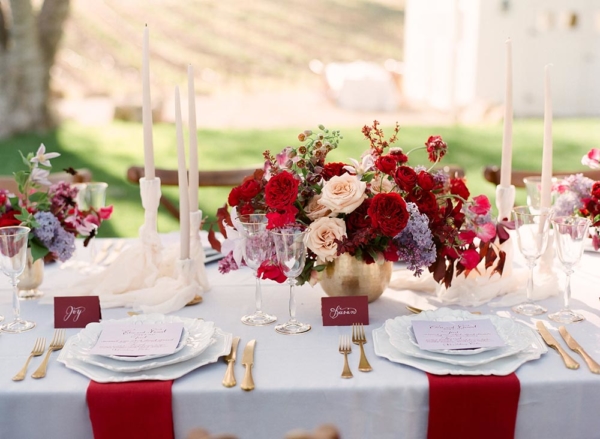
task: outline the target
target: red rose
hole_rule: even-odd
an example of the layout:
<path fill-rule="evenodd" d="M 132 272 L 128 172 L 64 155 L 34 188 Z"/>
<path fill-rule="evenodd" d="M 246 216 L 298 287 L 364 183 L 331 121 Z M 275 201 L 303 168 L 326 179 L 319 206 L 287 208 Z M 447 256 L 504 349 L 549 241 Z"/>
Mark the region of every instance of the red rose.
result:
<path fill-rule="evenodd" d="M 427 148 L 428 156 L 429 160 L 434 163 L 440 160 L 445 154 L 447 150 L 447 144 L 442 140 L 441 136 L 430 136 L 425 144 Z"/>
<path fill-rule="evenodd" d="M 240 187 L 238 186 L 239 187 L 234 187 L 230 192 L 228 198 L 228 204 L 233 207 L 238 205 L 240 201 Z"/>
<path fill-rule="evenodd" d="M 269 208 L 280 210 L 284 210 L 296 201 L 298 194 L 299 180 L 296 179 L 290 172 L 284 171 L 272 177 L 265 186 L 265 200 Z"/>
<path fill-rule="evenodd" d="M 241 186 L 239 186 L 239 195 L 240 199 L 247 201 L 251 201 L 254 197 L 260 193 L 261 187 L 260 183 L 254 179 L 250 179 L 243 182 Z"/>
<path fill-rule="evenodd" d="M 279 228 L 284 226 L 295 222 L 298 211 L 296 207 L 292 206 L 288 206 L 285 210 L 281 210 L 276 212 L 271 212 L 266 214 L 268 220 L 267 229 Z"/>
<path fill-rule="evenodd" d="M 417 176 L 417 182 L 420 187 L 424 190 L 426 191 L 430 191 L 434 188 L 435 184 L 434 178 L 433 177 L 429 172 L 425 171 L 421 171 Z"/>
<path fill-rule="evenodd" d="M 239 207 L 238 213 L 241 215 L 247 215 L 252 214 L 256 211 L 255 210 L 251 203 L 245 203 Z"/>
<path fill-rule="evenodd" d="M 281 267 L 277 264 L 273 264 L 272 261 L 264 261 L 259 267 L 257 271 L 257 275 L 262 279 L 268 279 L 273 280 L 279 283 L 284 283 L 287 279 Z"/>
<path fill-rule="evenodd" d="M 408 162 L 408 156 L 404 154 L 401 148 L 391 148 L 389 154 L 392 158 L 393 157 L 398 164 L 403 164 Z"/>
<path fill-rule="evenodd" d="M 468 189 L 465 184 L 464 180 L 461 178 L 451 178 L 450 182 L 450 186 L 451 194 L 456 195 L 466 200 L 470 197 L 470 193 Z"/>
<path fill-rule="evenodd" d="M 435 196 L 432 192 L 426 191 L 419 191 L 418 195 L 411 194 L 407 197 L 407 201 L 415 203 L 421 213 L 426 215 L 431 218 L 438 213 L 439 209 L 437 201 Z"/>
<path fill-rule="evenodd" d="M 323 178 L 327 181 L 331 179 L 332 177 L 336 176 L 340 176 L 349 172 L 343 167 L 347 164 L 339 162 L 326 163 L 321 174 Z"/>
<path fill-rule="evenodd" d="M 406 227 L 409 219 L 409 214 L 404 200 L 398 193 L 380 193 L 373 198 L 367 212 L 371 218 L 371 222 L 373 227 L 379 230 L 386 236 L 394 237 Z"/>
<path fill-rule="evenodd" d="M 386 155 L 378 158 L 375 163 L 375 166 L 382 172 L 389 175 L 393 175 L 393 173 L 397 166 L 397 161 L 390 155 Z"/>
<path fill-rule="evenodd" d="M 391 241 L 388 246 L 384 251 L 383 254 L 386 261 L 396 262 L 398 261 L 400 256 L 398 252 L 398 248 L 394 241 Z"/>
<path fill-rule="evenodd" d="M 396 169 L 394 177 L 396 184 L 403 190 L 410 193 L 415 186 L 417 182 L 417 175 L 415 171 L 411 167 L 405 166 L 401 166 Z"/>
<path fill-rule="evenodd" d="M 371 203 L 371 199 L 366 198 L 360 206 L 351 213 L 346 216 L 345 220 L 348 233 L 363 229 L 369 227 L 371 224 L 371 220 L 368 215 L 368 209 Z"/>
<path fill-rule="evenodd" d="M 21 224 L 21 221 L 15 218 L 15 216 L 19 214 L 19 210 L 10 210 L 0 216 L 0 227 L 17 226 Z"/>
<path fill-rule="evenodd" d="M 599 181 L 595 181 L 597 182 L 594 182 L 592 188 L 591 193 L 594 198 L 599 199 L 600 197 L 600 183 Z"/>

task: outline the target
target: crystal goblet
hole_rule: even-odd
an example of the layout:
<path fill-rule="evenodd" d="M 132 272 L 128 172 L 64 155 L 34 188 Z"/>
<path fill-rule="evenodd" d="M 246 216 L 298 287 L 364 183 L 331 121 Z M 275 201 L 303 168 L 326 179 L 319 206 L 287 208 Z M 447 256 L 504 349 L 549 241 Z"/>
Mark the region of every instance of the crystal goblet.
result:
<path fill-rule="evenodd" d="M 564 269 L 566 276 L 566 281 L 563 298 L 563 307 L 560 311 L 548 315 L 549 319 L 562 323 L 572 323 L 585 320 L 585 317 L 571 310 L 569 306 L 571 291 L 570 279 L 574 271 L 573 268 L 581 259 L 591 222 L 587 218 L 577 217 L 557 217 L 552 219 L 552 223 L 556 246 L 557 255 Z"/>
<path fill-rule="evenodd" d="M 513 307 L 512 310 L 520 314 L 531 316 L 542 314 L 546 312 L 546 309 L 538 304 L 533 303 L 533 272 L 537 261 L 545 251 L 547 246 L 549 234 L 551 210 L 547 208 L 539 208 L 539 212 L 531 213 L 529 207 L 525 206 L 518 206 L 513 209 L 513 215 L 517 237 L 518 246 L 521 253 L 526 260 L 529 271 L 526 293 L 527 301 Z"/>
<path fill-rule="evenodd" d="M 0 331 L 10 333 L 18 333 L 29 330 L 35 327 L 35 323 L 21 319 L 20 314 L 20 305 L 17 286 L 19 281 L 18 277 L 24 270 L 26 265 L 28 237 L 30 230 L 28 227 L 18 226 L 10 226 L 6 227 L 0 227 L 0 270 L 10 278 L 13 291 L 13 310 L 14 320 L 1 326 Z"/>
<path fill-rule="evenodd" d="M 235 222 L 237 227 L 244 239 L 242 250 L 243 258 L 247 266 L 251 268 L 254 272 L 256 280 L 255 297 L 255 313 L 241 317 L 242 323 L 253 326 L 261 326 L 273 323 L 278 319 L 273 315 L 262 312 L 262 300 L 261 281 L 258 273 L 258 269 L 262 263 L 270 257 L 272 253 L 272 244 L 269 233 L 266 229 L 268 221 L 265 214 L 249 214 L 239 216 Z"/>
<path fill-rule="evenodd" d="M 296 318 L 296 306 L 294 292 L 294 288 L 296 284 L 296 278 L 301 274 L 304 269 L 307 251 L 306 244 L 306 240 L 309 229 L 305 226 L 300 224 L 295 224 L 275 230 L 271 232 L 273 239 L 278 262 L 282 268 L 284 274 L 287 278 L 290 288 L 289 310 L 290 318 L 287 322 L 276 326 L 275 330 L 279 333 L 288 335 L 304 333 L 312 329 L 309 324 L 299 322 Z"/>

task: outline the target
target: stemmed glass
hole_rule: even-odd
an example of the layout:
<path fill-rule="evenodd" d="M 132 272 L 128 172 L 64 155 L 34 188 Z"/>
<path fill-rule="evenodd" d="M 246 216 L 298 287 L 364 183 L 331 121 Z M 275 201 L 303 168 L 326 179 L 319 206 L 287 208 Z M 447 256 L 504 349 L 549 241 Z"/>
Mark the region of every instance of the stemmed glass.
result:
<path fill-rule="evenodd" d="M 585 320 L 585 317 L 572 311 L 569 307 L 571 293 L 570 278 L 574 271 L 572 267 L 580 261 L 584 248 L 584 244 L 588 234 L 588 230 L 591 223 L 587 218 L 577 217 L 557 217 L 552 219 L 553 230 L 555 238 L 557 255 L 564 269 L 566 276 L 566 282 L 563 299 L 563 308 L 559 311 L 548 316 L 552 320 L 562 323 L 572 323 Z"/>
<path fill-rule="evenodd" d="M 85 184 L 83 200 L 83 206 L 79 206 L 84 210 L 88 210 L 92 208 L 97 210 L 106 206 L 106 192 L 108 184 L 104 182 L 91 182 Z M 93 238 L 89 244 L 90 252 L 90 268 L 93 270 L 98 267 L 96 256 L 97 253 L 94 239 Z"/>
<path fill-rule="evenodd" d="M 526 260 L 529 270 L 529 275 L 526 292 L 527 301 L 513 307 L 512 310 L 518 313 L 530 316 L 542 314 L 546 312 L 546 308 L 534 303 L 532 296 L 534 284 L 533 283 L 533 273 L 536 262 L 545 251 L 547 246 L 549 233 L 551 211 L 547 208 L 540 208 L 538 213 L 530 213 L 529 207 L 525 206 L 520 206 L 513 209 L 513 215 L 519 249 Z"/>
<path fill-rule="evenodd" d="M 289 335 L 303 333 L 309 331 L 312 327 L 308 324 L 302 323 L 296 320 L 296 307 L 294 293 L 294 287 L 296 284 L 296 277 L 302 273 L 305 263 L 307 250 L 306 247 L 306 238 L 309 230 L 306 226 L 298 224 L 288 226 L 272 231 L 272 234 L 278 262 L 282 268 L 284 274 L 287 278 L 290 286 L 290 291 L 289 310 L 290 318 L 288 322 L 276 326 L 275 329 L 278 333 Z"/>
<path fill-rule="evenodd" d="M 0 331 L 10 333 L 19 333 L 34 328 L 36 323 L 20 319 L 20 305 L 17 286 L 19 281 L 18 277 L 24 270 L 26 265 L 28 237 L 30 230 L 28 227 L 18 226 L 10 226 L 8 227 L 0 227 L 0 270 L 6 275 L 10 277 L 13 290 L 13 311 L 14 317 L 13 321 L 0 326 Z"/>
<path fill-rule="evenodd" d="M 255 297 L 256 309 L 254 313 L 242 317 L 242 323 L 253 326 L 261 326 L 273 323 L 278 319 L 275 316 L 262 312 L 262 297 L 260 277 L 258 275 L 258 269 L 262 263 L 269 258 L 272 252 L 272 244 L 269 233 L 266 229 L 268 220 L 265 214 L 249 214 L 240 216 L 235 220 L 238 229 L 244 238 L 242 250 L 245 263 L 249 267 L 254 271 L 256 282 Z"/>

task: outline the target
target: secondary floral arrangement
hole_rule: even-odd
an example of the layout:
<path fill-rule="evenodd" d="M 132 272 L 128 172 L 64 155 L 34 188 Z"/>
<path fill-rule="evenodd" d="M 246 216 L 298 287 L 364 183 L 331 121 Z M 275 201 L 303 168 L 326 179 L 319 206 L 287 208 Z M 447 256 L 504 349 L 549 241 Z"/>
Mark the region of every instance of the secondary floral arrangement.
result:
<path fill-rule="evenodd" d="M 424 145 L 406 152 L 401 148 L 392 146 L 398 139 L 399 125 L 390 138 L 386 138 L 378 122 L 372 124 L 361 129 L 370 146 L 359 160 L 350 159 L 349 163 L 326 162 L 327 154 L 338 146 L 342 137 L 338 131 L 331 131 L 320 126 L 317 132 L 307 130 L 298 135 L 299 145 L 287 147 L 274 157 L 268 150 L 264 154 L 264 167 L 248 177 L 230 192 L 228 203 L 232 210 L 233 222 L 225 206 L 218 213 L 222 233 L 228 238 L 221 249 L 226 255 L 219 265 L 224 274 L 240 265 L 240 251 L 232 242 L 239 236 L 234 226 L 236 215 L 262 212 L 267 214 L 269 230 L 297 222 L 310 226 L 307 245 L 309 250 L 306 266 L 298 282 L 318 283 L 318 273 L 342 254 L 346 253 L 368 264 L 389 261 L 405 261 L 417 277 L 427 268 L 436 281 L 449 286 L 454 275 L 469 275 L 483 260 L 486 268 L 494 266 L 494 272 L 502 273 L 505 255 L 498 245 L 509 238 L 505 229 L 491 221 L 489 200 L 483 195 L 471 198 L 464 179 L 451 177 L 433 168 L 446 154 L 447 146 L 440 136 L 430 136 Z M 409 156 L 414 150 L 427 149 L 430 166 L 409 166 Z M 258 270 L 262 277 L 282 281 L 281 272 L 270 259 Z"/>
<path fill-rule="evenodd" d="M 26 157 L 20 154 L 27 169 L 14 173 L 20 195 L 16 196 L 5 189 L 0 189 L 0 227 L 18 225 L 24 225 L 31 229 L 28 245 L 34 260 L 48 256 L 64 262 L 71 257 L 75 249 L 75 238 L 79 236 L 86 237 L 85 246 L 94 235 L 103 220 L 109 219 L 112 213 L 112 206 L 98 209 L 81 210 L 77 203 L 78 189 L 63 181 L 53 185 L 48 179 L 51 167 L 50 159 L 58 157 L 59 153 L 48 153 L 42 143 L 35 155 L 31 153 Z"/>
<path fill-rule="evenodd" d="M 600 249 L 600 181 L 595 181 L 581 174 L 574 174 L 566 177 L 555 184 L 553 190 L 557 195 L 554 205 L 554 215 L 561 216 L 578 215 L 590 219 L 595 229 L 592 233 L 592 243 L 595 250 Z M 581 163 L 593 169 L 600 169 L 600 149 L 593 148 L 586 154 L 582 158 Z"/>

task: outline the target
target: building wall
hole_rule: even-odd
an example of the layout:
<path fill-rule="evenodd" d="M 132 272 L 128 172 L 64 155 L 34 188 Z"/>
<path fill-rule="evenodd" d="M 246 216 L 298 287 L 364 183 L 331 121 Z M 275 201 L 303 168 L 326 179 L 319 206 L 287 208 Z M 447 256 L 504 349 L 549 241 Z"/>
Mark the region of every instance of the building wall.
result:
<path fill-rule="evenodd" d="M 551 75 L 554 114 L 558 116 L 600 116 L 600 0 L 407 0 L 405 31 L 405 64 L 404 93 L 409 101 L 432 106 L 442 110 L 463 109 L 475 105 L 502 105 L 504 98 L 505 76 L 505 39 L 511 37 L 513 50 L 513 75 L 514 111 L 516 116 L 540 116 L 543 112 L 543 71 L 546 64 L 553 64 Z"/>

